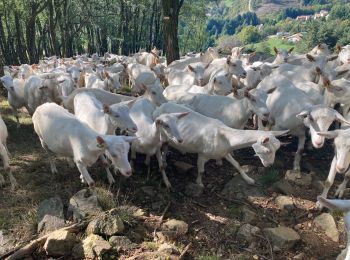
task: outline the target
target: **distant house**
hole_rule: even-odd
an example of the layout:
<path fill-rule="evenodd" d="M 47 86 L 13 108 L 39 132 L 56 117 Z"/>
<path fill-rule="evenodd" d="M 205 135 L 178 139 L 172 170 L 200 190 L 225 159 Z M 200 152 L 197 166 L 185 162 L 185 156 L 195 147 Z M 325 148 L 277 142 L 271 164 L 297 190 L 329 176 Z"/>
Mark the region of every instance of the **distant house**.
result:
<path fill-rule="evenodd" d="M 303 16 L 298 16 L 297 15 L 296 20 L 301 21 L 306 21 L 311 20 L 313 16 L 311 15 L 301 15 Z"/>
<path fill-rule="evenodd" d="M 314 16 L 314 20 L 323 18 L 327 18 L 327 17 L 329 14 L 329 12 L 325 10 L 321 10 L 320 13 L 316 13 Z"/>
<path fill-rule="evenodd" d="M 296 34 L 290 36 L 286 38 L 287 40 L 287 41 L 295 43 L 301 41 L 303 37 L 304 36 L 300 33 L 296 33 Z"/>
<path fill-rule="evenodd" d="M 280 38 L 284 38 L 290 36 L 290 33 L 288 32 L 277 32 L 276 35 L 276 37 Z"/>

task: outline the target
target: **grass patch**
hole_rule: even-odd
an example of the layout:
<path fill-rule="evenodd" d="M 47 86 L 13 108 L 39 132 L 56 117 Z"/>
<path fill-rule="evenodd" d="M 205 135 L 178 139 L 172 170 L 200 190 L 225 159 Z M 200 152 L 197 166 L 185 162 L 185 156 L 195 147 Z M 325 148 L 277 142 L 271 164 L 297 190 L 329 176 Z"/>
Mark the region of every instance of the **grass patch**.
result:
<path fill-rule="evenodd" d="M 263 176 L 261 176 L 259 180 L 261 184 L 265 186 L 269 186 L 276 182 L 280 179 L 279 172 L 278 170 L 274 168 L 269 168 Z"/>
<path fill-rule="evenodd" d="M 278 49 L 284 49 L 288 50 L 293 47 L 295 48 L 293 52 L 294 53 L 299 53 L 303 51 L 304 50 L 299 49 L 299 45 L 279 38 L 270 38 L 262 41 L 258 43 L 253 44 L 249 44 L 245 46 L 248 50 L 249 49 L 259 52 L 265 53 L 269 53 L 274 56 L 275 56 L 274 47 Z"/>
<path fill-rule="evenodd" d="M 142 243 L 142 247 L 148 250 L 156 251 L 158 248 L 158 244 L 154 242 L 147 241 Z"/>
<path fill-rule="evenodd" d="M 341 210 L 335 209 L 331 211 L 331 214 L 334 218 L 335 219 L 339 221 L 340 220 L 343 218 L 343 212 Z"/>
<path fill-rule="evenodd" d="M 102 209 L 105 211 L 109 210 L 116 207 L 116 201 L 115 201 L 113 193 L 106 189 L 101 187 L 96 187 L 95 189 L 97 197 L 97 199 Z"/>
<path fill-rule="evenodd" d="M 239 217 L 241 214 L 241 206 L 237 204 L 233 204 L 228 208 L 229 214 L 232 217 Z"/>
<path fill-rule="evenodd" d="M 23 222 L 24 232 L 25 232 L 27 236 L 31 236 L 37 233 L 38 220 L 37 211 L 37 207 L 31 207 L 23 216 Z"/>

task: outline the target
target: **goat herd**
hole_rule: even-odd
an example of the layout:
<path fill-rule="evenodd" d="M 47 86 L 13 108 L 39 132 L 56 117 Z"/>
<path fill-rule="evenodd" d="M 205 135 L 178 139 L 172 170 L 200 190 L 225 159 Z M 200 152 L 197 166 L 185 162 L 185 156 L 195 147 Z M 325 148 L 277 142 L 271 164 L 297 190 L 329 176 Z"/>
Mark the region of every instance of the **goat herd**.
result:
<path fill-rule="evenodd" d="M 223 157 L 236 168 L 247 183 L 254 184 L 254 180 L 247 175 L 230 153 L 235 150 L 251 146 L 264 166 L 272 165 L 281 142 L 275 137 L 288 133 L 299 138 L 293 166 L 294 170 L 300 170 L 300 163 L 306 138 L 304 129 L 309 127 L 313 146 L 318 149 L 323 146 L 325 138 L 334 138 L 335 153 L 323 191 L 318 200 L 318 207 L 340 207 L 346 211 L 350 209 L 350 202 L 325 199 L 337 172 L 345 174 L 344 180 L 337 190 L 335 196 L 342 197 L 350 176 L 350 113 L 350 45 L 337 47 L 333 55 L 326 44 L 319 44 L 306 55 L 292 54 L 292 50 L 274 49 L 276 56 L 274 60 L 250 62 L 256 53 L 244 54 L 242 48 L 234 47 L 230 56 L 221 59 L 216 49 L 210 48 L 204 53 L 188 55 L 166 66 L 165 58 L 160 56 L 160 51 L 155 48 L 150 52 L 140 52 L 130 57 L 107 54 L 100 58 L 96 53 L 91 58 L 86 55 L 78 55 L 72 58 L 48 57 L 34 65 L 5 66 L 1 82 L 8 91 L 8 100 L 19 125 L 17 109 L 25 107 L 32 116 L 35 131 L 48 155 L 52 173 L 57 172 L 51 153 L 65 157 L 79 169 L 81 181 L 93 188 L 94 182 L 86 168 L 100 159 L 105 167 L 109 183 L 114 184 L 111 166 L 127 177 L 133 173 L 128 158 L 129 148 L 131 152 L 131 163 L 138 153 L 145 154 L 148 174 L 150 170 L 150 156 L 155 155 L 165 184 L 169 189 L 171 185 L 166 174 L 166 163 L 167 147 L 171 146 L 182 153 L 193 153 L 198 155 L 197 164 L 198 172 L 196 183 L 203 187 L 202 176 L 207 161 L 214 158 L 220 164 Z M 1 119 L 0 124 L 1 141 L 0 154 L 12 185 L 17 185 L 9 167 L 9 159 L 6 145 L 7 127 Z M 124 88 L 122 86 L 131 85 L 132 96 L 112 93 Z M 256 130 L 244 130 L 252 116 Z M 334 121 L 341 123 L 340 129 L 327 131 Z M 332 108 L 339 103 L 342 109 L 341 114 Z M 115 135 L 117 128 L 126 135 Z M 4 184 L 4 178 L 0 174 L 0 184 Z"/>

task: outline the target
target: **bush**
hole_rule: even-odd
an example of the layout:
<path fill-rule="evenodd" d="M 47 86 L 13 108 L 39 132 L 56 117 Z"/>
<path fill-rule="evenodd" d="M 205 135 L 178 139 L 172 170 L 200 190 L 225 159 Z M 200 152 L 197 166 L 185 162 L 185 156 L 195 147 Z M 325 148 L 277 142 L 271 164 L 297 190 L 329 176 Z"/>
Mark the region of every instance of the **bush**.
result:
<path fill-rule="evenodd" d="M 247 26 L 242 29 L 242 30 L 238 35 L 238 37 L 242 44 L 248 44 L 258 42 L 261 38 L 260 32 L 259 31 L 256 27 L 252 26 Z"/>
<path fill-rule="evenodd" d="M 220 51 L 224 52 L 228 52 L 230 53 L 233 47 L 241 46 L 241 43 L 237 36 L 232 36 L 224 35 L 220 37 L 219 37 L 216 42 L 216 45 Z"/>

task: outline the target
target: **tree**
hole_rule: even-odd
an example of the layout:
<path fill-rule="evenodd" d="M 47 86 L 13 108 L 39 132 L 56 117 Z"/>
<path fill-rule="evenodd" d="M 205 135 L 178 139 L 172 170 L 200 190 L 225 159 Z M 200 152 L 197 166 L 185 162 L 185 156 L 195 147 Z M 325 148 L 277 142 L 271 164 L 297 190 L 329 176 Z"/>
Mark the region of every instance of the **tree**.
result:
<path fill-rule="evenodd" d="M 185 0 L 162 0 L 163 14 L 163 21 L 164 39 L 166 55 L 167 60 L 168 64 L 180 58 L 179 52 L 178 31 L 178 27 L 179 13 L 184 1 Z"/>
<path fill-rule="evenodd" d="M 242 30 L 238 35 L 239 38 L 242 43 L 242 44 L 246 44 L 258 42 L 259 41 L 261 37 L 260 36 L 259 30 L 256 27 L 252 26 L 247 26 L 242 29 Z"/>

